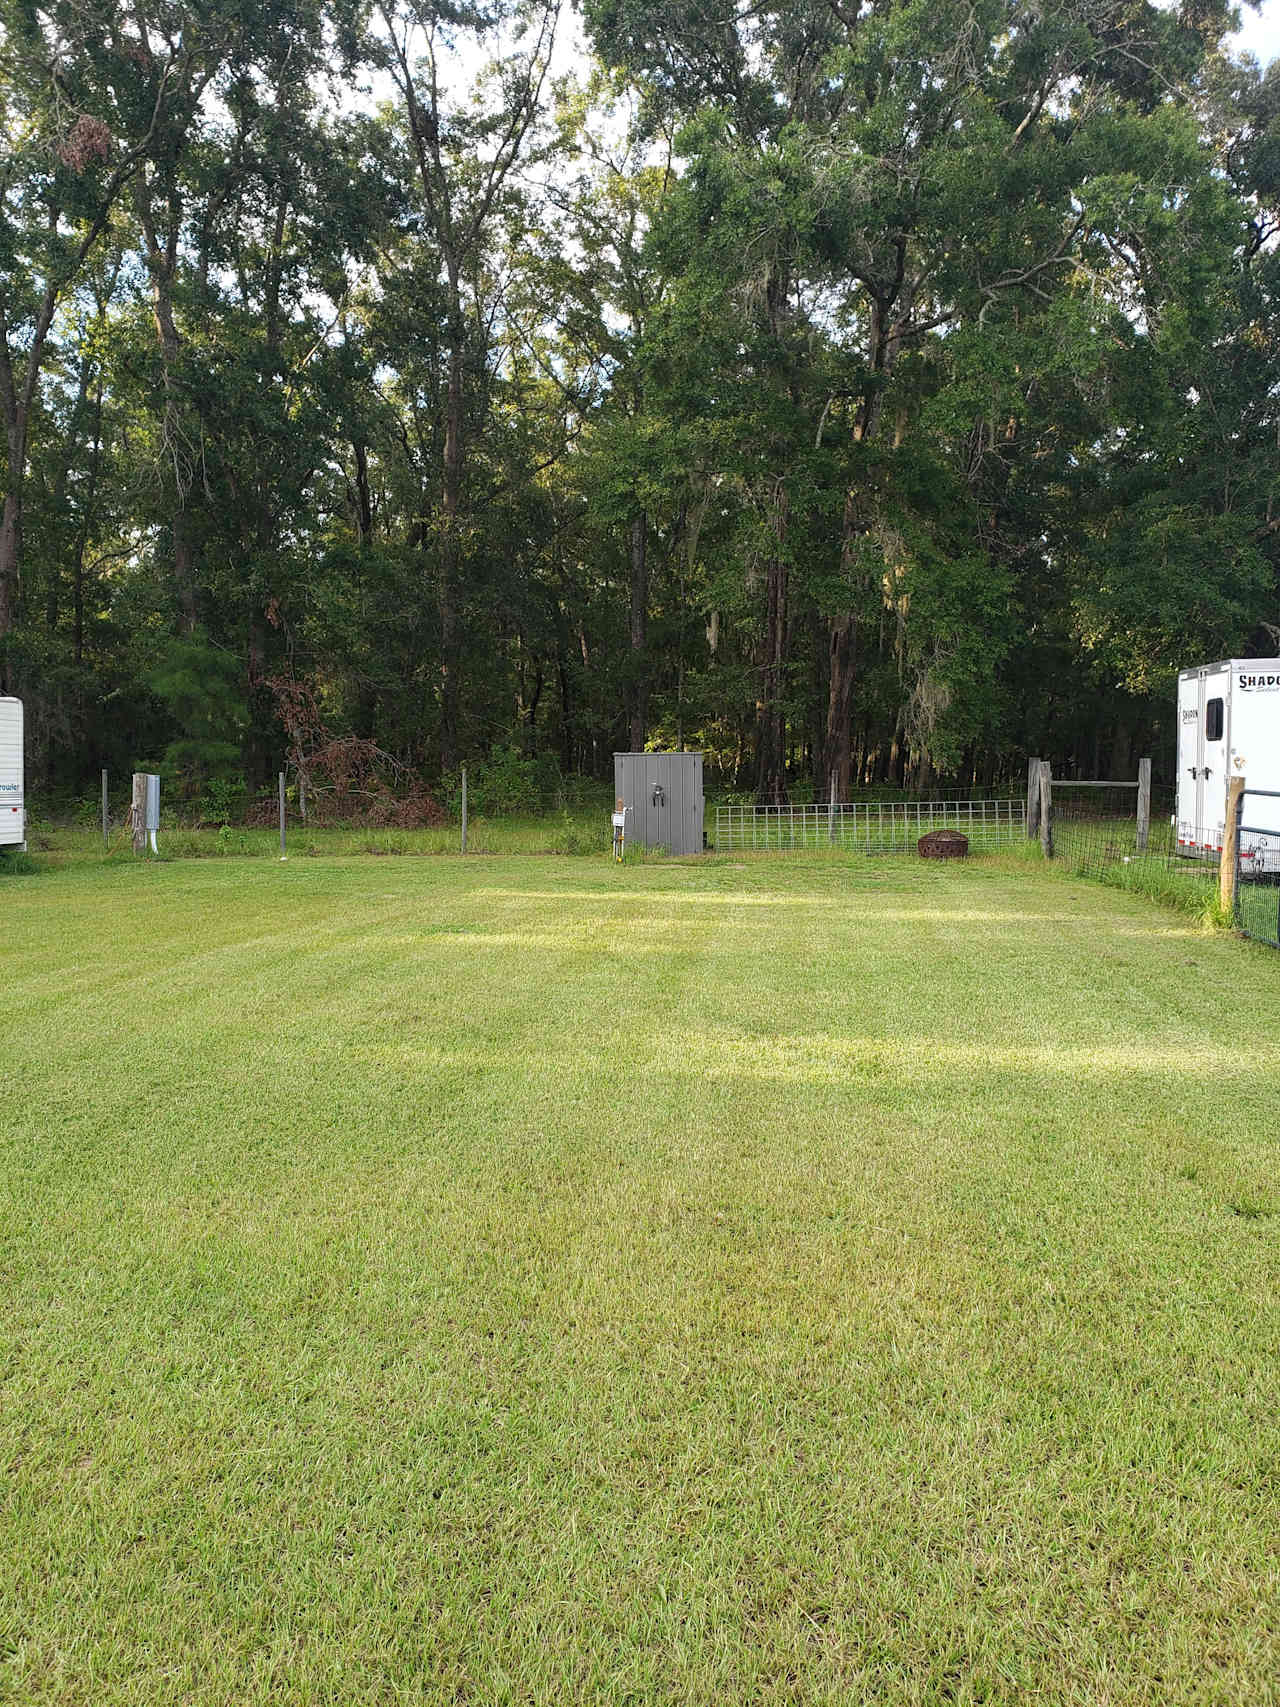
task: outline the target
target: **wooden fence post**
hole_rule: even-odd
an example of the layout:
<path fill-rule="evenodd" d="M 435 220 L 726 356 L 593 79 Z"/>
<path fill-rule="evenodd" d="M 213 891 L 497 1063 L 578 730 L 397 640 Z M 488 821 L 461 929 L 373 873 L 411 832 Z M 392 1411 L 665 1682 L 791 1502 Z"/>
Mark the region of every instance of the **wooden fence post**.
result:
<path fill-rule="evenodd" d="M 147 773 L 133 773 L 131 801 L 132 845 L 134 854 L 140 855 L 146 853 L 147 839 L 146 823 L 147 811 Z"/>
<path fill-rule="evenodd" d="M 1054 854 L 1052 824 L 1052 774 L 1050 761 L 1042 760 L 1039 765 L 1039 786 L 1038 790 L 1039 828 L 1042 852 L 1045 859 L 1052 859 Z"/>
<path fill-rule="evenodd" d="M 1026 834 L 1029 839 L 1034 839 L 1039 831 L 1040 791 L 1040 769 L 1041 761 L 1037 758 L 1029 758 L 1028 763 L 1028 771 L 1026 817 Z"/>
<path fill-rule="evenodd" d="M 1137 802 L 1137 828 L 1136 851 L 1143 854 L 1147 851 L 1149 836 L 1151 796 L 1151 760 L 1149 756 L 1139 759 Z"/>
<path fill-rule="evenodd" d="M 280 859 L 283 863 L 287 858 L 286 849 L 286 781 L 285 772 L 281 771 L 278 776 L 279 825 L 280 839 Z"/>
<path fill-rule="evenodd" d="M 1236 910 L 1239 840 L 1245 782 L 1244 777 L 1236 776 L 1229 780 L 1224 838 L 1220 858 L 1220 901 L 1222 909 L 1234 920 Z"/>

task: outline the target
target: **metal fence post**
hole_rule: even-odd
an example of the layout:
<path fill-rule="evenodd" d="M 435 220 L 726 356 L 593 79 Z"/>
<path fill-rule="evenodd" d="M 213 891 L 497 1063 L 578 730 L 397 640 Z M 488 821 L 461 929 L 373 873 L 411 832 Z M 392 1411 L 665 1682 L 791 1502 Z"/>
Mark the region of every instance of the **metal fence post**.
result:
<path fill-rule="evenodd" d="M 461 769 L 461 851 L 464 855 L 467 850 L 467 834 L 468 830 L 467 813 L 467 771 L 465 765 Z"/>
<path fill-rule="evenodd" d="M 1140 854 L 1147 850 L 1149 835 L 1151 795 L 1151 760 L 1149 756 L 1139 759 L 1137 805 L 1137 829 L 1136 849 Z"/>
<path fill-rule="evenodd" d="M 280 837 L 280 859 L 283 863 L 286 859 L 286 803 L 285 772 L 281 770 L 278 774 L 279 831 Z"/>
<path fill-rule="evenodd" d="M 1040 839 L 1043 856 L 1047 859 L 1052 859 L 1054 854 L 1052 824 L 1052 774 L 1050 761 L 1042 760 L 1039 764 L 1039 784 L 1038 795 Z"/>
<path fill-rule="evenodd" d="M 108 789 L 108 770 L 104 767 L 101 771 L 101 816 L 104 850 L 109 849 L 109 812 Z"/>

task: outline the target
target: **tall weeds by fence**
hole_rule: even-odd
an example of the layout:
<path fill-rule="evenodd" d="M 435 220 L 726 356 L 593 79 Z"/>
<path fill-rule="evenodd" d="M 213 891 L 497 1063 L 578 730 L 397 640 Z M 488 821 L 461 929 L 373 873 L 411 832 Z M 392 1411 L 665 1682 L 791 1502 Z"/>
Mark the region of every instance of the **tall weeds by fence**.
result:
<path fill-rule="evenodd" d="M 1219 857 L 1214 849 L 1197 858 L 1179 850 L 1167 804 L 1162 811 L 1154 803 L 1145 847 L 1141 845 L 1135 816 L 1124 812 L 1102 791 L 1080 790 L 1053 796 L 1053 840 L 1055 861 L 1073 872 L 1141 893 L 1201 917 L 1232 924 L 1252 938 L 1280 948 L 1280 875 L 1261 868 L 1258 836 L 1242 835 L 1239 843 L 1234 913 L 1229 919 L 1221 912 Z"/>
<path fill-rule="evenodd" d="M 1078 874 L 1147 895 L 1196 915 L 1210 915 L 1216 907 L 1218 872 L 1217 863 L 1178 856 L 1168 805 L 1153 802 L 1149 830 L 1142 846 L 1136 816 L 1128 797 L 1100 789 L 1075 789 L 1054 796 L 1052 814 L 1054 857 L 1062 866 Z"/>

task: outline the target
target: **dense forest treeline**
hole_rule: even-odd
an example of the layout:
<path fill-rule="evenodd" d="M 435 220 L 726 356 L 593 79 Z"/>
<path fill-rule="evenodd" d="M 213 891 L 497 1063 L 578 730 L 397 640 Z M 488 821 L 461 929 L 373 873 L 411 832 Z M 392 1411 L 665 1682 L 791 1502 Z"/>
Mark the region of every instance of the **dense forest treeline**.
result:
<path fill-rule="evenodd" d="M 1232 11 L 1215 0 L 1154 7 L 1143 0 L 587 0 L 580 24 L 552 0 L 0 0 L 0 396 L 4 506 L 0 532 L 0 676 L 25 702 L 34 783 L 71 791 L 103 765 L 162 765 L 190 791 L 252 786 L 345 740 L 428 779 L 499 752 L 602 776 L 616 747 L 702 745 L 725 780 L 769 800 L 872 783 L 993 785 L 1039 752 L 1086 774 L 1129 776 L 1142 750 L 1170 772 L 1173 676 L 1183 664 L 1278 647 L 1280 77 L 1226 51 Z"/>

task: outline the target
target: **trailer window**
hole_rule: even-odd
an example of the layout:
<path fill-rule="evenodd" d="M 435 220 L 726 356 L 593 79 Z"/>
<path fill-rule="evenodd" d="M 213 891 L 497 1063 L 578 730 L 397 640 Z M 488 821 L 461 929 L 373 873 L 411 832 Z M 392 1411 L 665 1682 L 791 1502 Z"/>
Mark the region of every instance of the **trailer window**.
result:
<path fill-rule="evenodd" d="M 1208 699 L 1206 710 L 1206 721 L 1205 740 L 1211 742 L 1216 742 L 1222 738 L 1224 723 L 1224 700 L 1220 697 Z"/>

